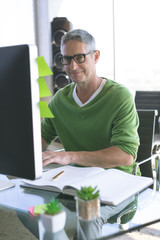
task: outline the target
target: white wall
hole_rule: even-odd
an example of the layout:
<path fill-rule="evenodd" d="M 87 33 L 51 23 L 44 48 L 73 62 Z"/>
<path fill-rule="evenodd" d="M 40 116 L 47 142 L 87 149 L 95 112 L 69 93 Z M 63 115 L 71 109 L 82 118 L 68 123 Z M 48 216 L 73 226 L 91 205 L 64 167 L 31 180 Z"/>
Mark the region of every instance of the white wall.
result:
<path fill-rule="evenodd" d="M 0 46 L 4 46 L 22 44 L 36 44 L 38 48 L 39 55 L 44 57 L 49 65 L 51 61 L 51 53 L 50 26 L 48 14 L 48 0 L 0 0 Z"/>
<path fill-rule="evenodd" d="M 51 27 L 49 19 L 48 6 L 48 0 L 33 0 L 34 4 L 35 11 L 35 23 L 36 29 L 35 27 L 36 40 L 36 44 L 38 48 L 38 50 L 39 56 L 43 56 L 45 60 L 50 67 L 52 66 L 52 57 L 51 38 Z M 44 78 L 46 79 L 45 80 L 52 94 L 53 94 L 53 81 L 52 76 L 48 76 Z M 50 101 L 50 97 L 48 97 L 44 99 L 48 102 Z"/>
<path fill-rule="evenodd" d="M 4 46 L 24 44 L 35 44 L 38 48 L 38 52 L 39 56 L 44 56 L 45 59 L 49 66 L 51 66 L 51 49 L 50 26 L 48 14 L 48 0 L 0 0 L 0 47 Z M 51 91 L 52 91 L 52 82 L 51 77 L 46 77 L 46 81 Z"/>
<path fill-rule="evenodd" d="M 0 0 L 0 46 L 14 45 L 19 44 L 35 44 L 36 39 L 35 38 L 35 34 L 34 7 L 33 0 Z"/>

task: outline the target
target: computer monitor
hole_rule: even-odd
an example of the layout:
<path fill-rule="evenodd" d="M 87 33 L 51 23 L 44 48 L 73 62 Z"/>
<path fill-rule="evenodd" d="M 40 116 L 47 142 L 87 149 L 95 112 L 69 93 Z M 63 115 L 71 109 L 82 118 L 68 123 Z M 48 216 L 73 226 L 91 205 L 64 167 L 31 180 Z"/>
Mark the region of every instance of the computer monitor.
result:
<path fill-rule="evenodd" d="M 38 71 L 38 66 L 36 61 L 37 55 L 37 49 L 35 45 L 18 45 L 16 46 L 0 47 L 0 174 L 12 176 L 20 178 L 31 179 L 35 179 L 40 177 L 42 173 L 42 160 L 41 137 L 40 121 L 39 98 Z"/>

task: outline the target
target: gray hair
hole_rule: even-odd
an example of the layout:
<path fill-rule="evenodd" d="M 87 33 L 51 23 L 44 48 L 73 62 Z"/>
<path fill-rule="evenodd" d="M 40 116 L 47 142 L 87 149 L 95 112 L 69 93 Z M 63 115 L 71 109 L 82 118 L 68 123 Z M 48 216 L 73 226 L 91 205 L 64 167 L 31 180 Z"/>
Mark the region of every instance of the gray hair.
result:
<path fill-rule="evenodd" d="M 63 45 L 67 42 L 71 40 L 74 40 L 82 42 L 86 44 L 88 48 L 88 50 L 93 51 L 97 50 L 96 49 L 96 45 L 94 37 L 89 33 L 85 30 L 80 29 L 77 29 L 70 31 L 65 34 L 61 39 L 61 49 Z"/>

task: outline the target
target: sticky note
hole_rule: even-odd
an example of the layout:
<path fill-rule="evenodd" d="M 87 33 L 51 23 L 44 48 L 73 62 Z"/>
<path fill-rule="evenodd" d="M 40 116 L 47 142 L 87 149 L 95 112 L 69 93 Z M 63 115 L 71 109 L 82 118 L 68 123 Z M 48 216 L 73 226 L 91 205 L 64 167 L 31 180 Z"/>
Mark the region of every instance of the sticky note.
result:
<path fill-rule="evenodd" d="M 54 116 L 50 110 L 47 104 L 48 103 L 44 101 L 40 101 L 39 104 L 40 110 L 40 114 L 41 118 L 54 118 Z"/>
<path fill-rule="evenodd" d="M 47 64 L 44 58 L 45 57 L 39 57 L 35 60 L 37 60 L 38 66 L 39 77 L 48 76 L 53 75 L 53 73 Z"/>
<path fill-rule="evenodd" d="M 34 212 L 34 206 L 28 208 L 28 212 L 29 212 L 31 216 L 36 216 L 36 214 Z"/>
<path fill-rule="evenodd" d="M 38 79 L 39 87 L 40 97 L 44 97 L 51 96 L 52 95 L 50 91 L 51 90 L 49 90 L 44 78 L 40 78 Z"/>
<path fill-rule="evenodd" d="M 28 212 L 29 212 L 31 216 L 36 216 L 41 214 L 45 212 L 46 208 L 46 205 L 48 204 L 43 204 L 39 205 L 36 205 L 28 208 Z"/>
<path fill-rule="evenodd" d="M 41 213 L 45 212 L 46 208 L 46 205 L 48 204 L 42 204 L 40 205 L 35 205 L 34 208 L 34 214 L 37 215 L 41 214 Z"/>

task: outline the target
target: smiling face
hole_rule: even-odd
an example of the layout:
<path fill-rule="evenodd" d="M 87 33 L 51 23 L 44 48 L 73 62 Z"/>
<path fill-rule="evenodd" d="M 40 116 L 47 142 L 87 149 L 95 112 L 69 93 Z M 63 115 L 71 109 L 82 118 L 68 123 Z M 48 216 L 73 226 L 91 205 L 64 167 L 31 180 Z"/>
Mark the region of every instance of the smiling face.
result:
<path fill-rule="evenodd" d="M 93 52 L 93 53 L 86 55 L 85 62 L 83 63 L 76 63 L 73 58 L 70 64 L 68 65 L 64 65 L 64 69 L 72 81 L 78 84 L 83 84 L 91 82 L 92 80 L 96 78 L 96 64 L 99 58 L 99 52 L 97 51 Z M 63 45 L 61 49 L 61 52 L 63 56 L 73 56 L 77 54 L 85 54 L 91 51 L 87 48 L 89 47 L 84 43 L 76 40 L 70 40 Z"/>

